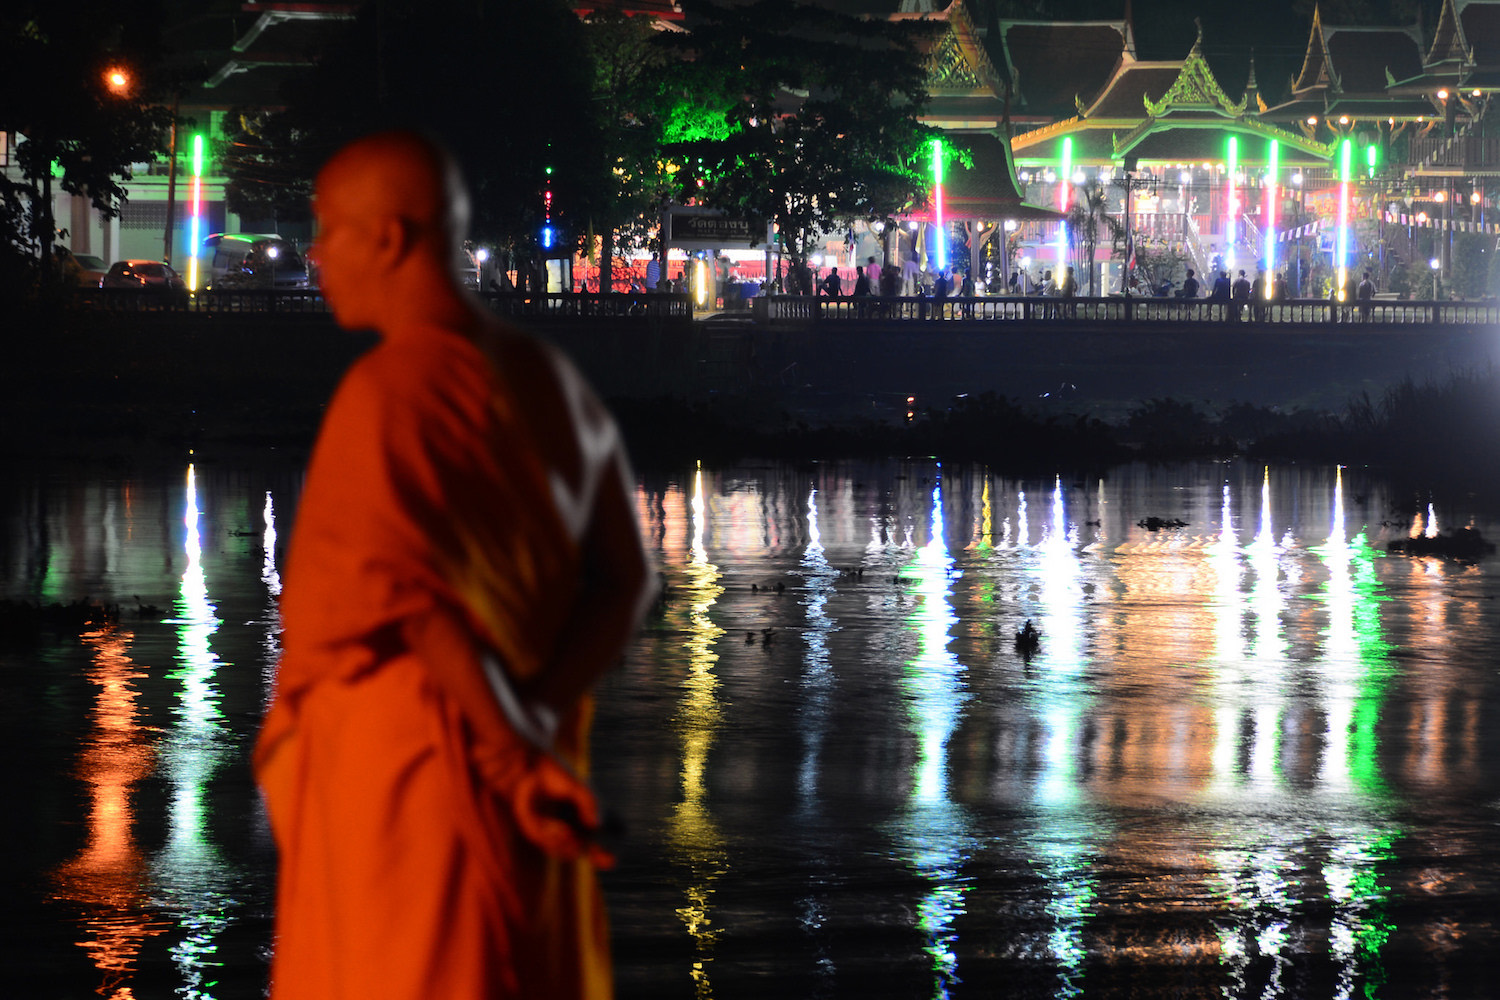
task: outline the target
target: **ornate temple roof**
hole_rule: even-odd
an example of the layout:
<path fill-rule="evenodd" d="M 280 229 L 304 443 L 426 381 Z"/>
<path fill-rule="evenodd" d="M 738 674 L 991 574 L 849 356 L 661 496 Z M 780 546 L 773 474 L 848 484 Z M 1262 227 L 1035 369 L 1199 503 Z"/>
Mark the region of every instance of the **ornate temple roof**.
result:
<path fill-rule="evenodd" d="M 998 127 L 1005 118 L 1005 88 L 999 73 L 989 57 L 963 0 L 955 0 L 941 12 L 915 10 L 904 4 L 902 10 L 890 16 L 892 20 L 918 19 L 940 23 L 945 26 L 926 44 L 927 82 L 930 99 L 921 117 L 925 124 L 952 130 L 988 129 Z"/>

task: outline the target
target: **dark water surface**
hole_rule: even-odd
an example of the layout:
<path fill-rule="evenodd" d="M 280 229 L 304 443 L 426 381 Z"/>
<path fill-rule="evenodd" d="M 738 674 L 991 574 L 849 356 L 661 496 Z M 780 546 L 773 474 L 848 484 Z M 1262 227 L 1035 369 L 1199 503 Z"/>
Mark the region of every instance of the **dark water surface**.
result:
<path fill-rule="evenodd" d="M 1473 501 L 1416 504 L 1348 471 L 1227 465 L 1120 469 L 1100 482 L 1029 482 L 921 463 L 747 468 L 646 478 L 639 493 L 640 520 L 671 589 L 664 607 L 602 689 L 595 745 L 597 785 L 626 824 L 619 868 L 608 876 L 622 997 L 1465 997 L 1491 994 L 1500 948 L 1499 558 L 1470 563 L 1385 554 L 1389 540 L 1473 523 L 1493 538 L 1500 522 Z M 0 800 L 6 803 L 0 997 L 259 997 L 269 952 L 272 851 L 246 762 L 276 658 L 278 572 L 301 478 L 296 468 L 232 468 L 200 461 L 198 467 L 123 475 L 88 466 L 14 471 L 0 488 L 0 596 L 51 604 L 86 597 L 121 604 L 119 622 L 0 647 Z M 1021 656 L 1013 636 L 1028 618 L 1041 632 L 1035 656 Z M 1187 524 L 1155 531 L 1137 525 L 1148 516 Z"/>

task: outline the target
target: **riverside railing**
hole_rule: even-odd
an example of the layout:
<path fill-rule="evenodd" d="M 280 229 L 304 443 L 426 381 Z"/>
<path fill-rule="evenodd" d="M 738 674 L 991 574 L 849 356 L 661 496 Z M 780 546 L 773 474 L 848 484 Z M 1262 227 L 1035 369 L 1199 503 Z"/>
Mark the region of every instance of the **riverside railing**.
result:
<path fill-rule="evenodd" d="M 1082 322 L 1120 324 L 1203 323 L 1335 324 L 1364 322 L 1395 325 L 1500 325 L 1500 304 L 1493 299 L 1474 301 L 1416 301 L 1379 298 L 1365 302 L 1332 302 L 1326 299 L 1289 299 L 1240 305 L 1211 300 L 1124 296 L 1062 298 L 1047 296 L 991 297 L 762 296 L 751 299 L 749 311 L 728 312 L 761 322 L 801 325 L 868 322 Z M 135 291 L 90 289 L 81 291 L 77 301 L 86 307 L 118 311 L 305 316 L 328 314 L 329 307 L 318 290 L 205 292 L 192 296 Z M 540 321 L 586 317 L 617 319 L 690 319 L 695 315 L 689 295 L 669 293 L 536 293 L 486 292 L 479 297 L 499 316 Z"/>
<path fill-rule="evenodd" d="M 1205 323 L 1304 324 L 1368 323 L 1418 325 L 1500 325 L 1500 304 L 1495 301 L 1415 301 L 1384 299 L 1343 303 L 1322 299 L 1296 299 L 1238 304 L 1202 298 L 1188 299 L 1113 296 L 1098 298 L 1065 298 L 1041 296 L 948 298 L 914 297 L 839 297 L 777 296 L 754 300 L 756 319 L 768 322 L 816 324 L 870 321 L 904 321 L 972 323 L 1005 322 L 1116 323 L 1120 324 L 1201 322 Z"/>
<path fill-rule="evenodd" d="M 296 290 L 247 289 L 228 291 L 208 290 L 190 296 L 180 291 L 121 289 L 81 289 L 76 300 L 85 307 L 127 312 L 153 311 L 229 314 L 326 314 L 331 310 L 318 289 Z M 539 319 L 584 316 L 618 318 L 691 318 L 693 311 L 691 299 L 687 294 L 651 293 L 555 293 L 483 292 L 479 296 L 497 316 Z"/>

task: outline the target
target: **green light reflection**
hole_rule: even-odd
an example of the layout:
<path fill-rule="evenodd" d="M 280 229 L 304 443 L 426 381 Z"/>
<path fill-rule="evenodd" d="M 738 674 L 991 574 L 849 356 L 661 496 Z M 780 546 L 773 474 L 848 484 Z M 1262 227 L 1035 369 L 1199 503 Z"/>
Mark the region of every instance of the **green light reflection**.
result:
<path fill-rule="evenodd" d="M 1321 790 L 1358 805 L 1358 821 L 1346 821 L 1329 832 L 1332 843 L 1321 873 L 1334 909 L 1329 949 L 1340 964 L 1336 997 L 1350 997 L 1361 984 L 1365 996 L 1375 996 L 1387 977 L 1381 950 L 1394 928 L 1386 914 L 1392 890 L 1381 881 L 1380 867 L 1393 857 L 1392 845 L 1401 833 L 1382 813 L 1391 793 L 1381 771 L 1376 727 L 1394 668 L 1391 645 L 1384 640 L 1378 608 L 1385 601 L 1374 563 L 1384 555 L 1371 548 L 1363 528 L 1350 540 L 1344 516 L 1342 469 L 1336 476 L 1330 534 L 1324 545 L 1313 548 L 1329 573 L 1322 597 L 1328 610 L 1322 657 L 1314 672 L 1322 684 L 1327 721 L 1318 778 Z"/>
<path fill-rule="evenodd" d="M 1391 893 L 1380 871 L 1394 854 L 1391 846 L 1400 833 L 1387 817 L 1388 792 L 1380 770 L 1375 728 L 1391 669 L 1390 648 L 1382 636 L 1378 607 L 1385 600 L 1376 573 L 1377 552 L 1370 545 L 1362 527 L 1351 538 L 1345 515 L 1341 472 L 1334 481 L 1328 539 L 1312 548 L 1328 577 L 1309 598 L 1321 602 L 1326 616 L 1317 657 L 1300 667 L 1317 689 L 1325 720 L 1313 789 L 1285 787 L 1282 782 L 1258 784 L 1257 823 L 1246 818 L 1214 839 L 1231 842 L 1209 852 L 1209 869 L 1222 873 L 1224 896 L 1235 919 L 1218 928 L 1222 964 L 1231 979 L 1225 995 L 1245 995 L 1253 981 L 1263 997 L 1299 997 L 1302 985 L 1289 975 L 1298 949 L 1292 929 L 1305 921 L 1298 911 L 1313 897 L 1325 891 L 1329 903 L 1328 948 L 1337 970 L 1333 997 L 1375 996 L 1387 977 L 1382 949 L 1394 929 L 1387 916 Z M 1260 531 L 1246 551 L 1255 576 L 1250 603 L 1257 620 L 1247 670 L 1256 668 L 1269 644 L 1272 665 L 1282 673 L 1299 666 L 1286 652 L 1279 624 L 1275 640 L 1268 640 L 1267 618 L 1280 622 L 1286 608 L 1274 608 L 1269 590 L 1274 588 L 1271 554 L 1292 544 L 1274 545 L 1270 517 L 1270 476 L 1264 484 Z M 1254 698 L 1284 702 L 1293 680 L 1285 677 L 1248 686 Z M 1252 746 L 1249 766 L 1254 779 L 1257 755 L 1275 753 Z M 1291 735 L 1278 733 L 1273 742 L 1278 746 Z"/>

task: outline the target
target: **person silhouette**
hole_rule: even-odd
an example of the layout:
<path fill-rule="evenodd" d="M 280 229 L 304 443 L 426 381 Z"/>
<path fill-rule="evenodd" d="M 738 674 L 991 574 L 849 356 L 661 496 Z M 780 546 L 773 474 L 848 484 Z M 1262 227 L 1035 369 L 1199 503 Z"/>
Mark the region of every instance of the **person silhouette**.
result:
<path fill-rule="evenodd" d="M 284 632 L 274 696 L 257 741 L 254 763 L 279 851 L 272 998 L 582 997 L 608 995 L 611 972 L 596 868 L 611 859 L 598 842 L 601 810 L 586 782 L 590 685 L 617 661 L 650 596 L 650 568 L 637 530 L 624 451 L 615 424 L 577 371 L 554 349 L 502 323 L 457 284 L 451 250 L 466 228 L 467 200 L 453 162 L 439 146 L 412 132 L 382 132 L 338 151 L 317 176 L 314 199 L 324 294 L 340 327 L 375 330 L 381 341 L 348 371 L 327 410 L 299 501 L 281 604 Z"/>

